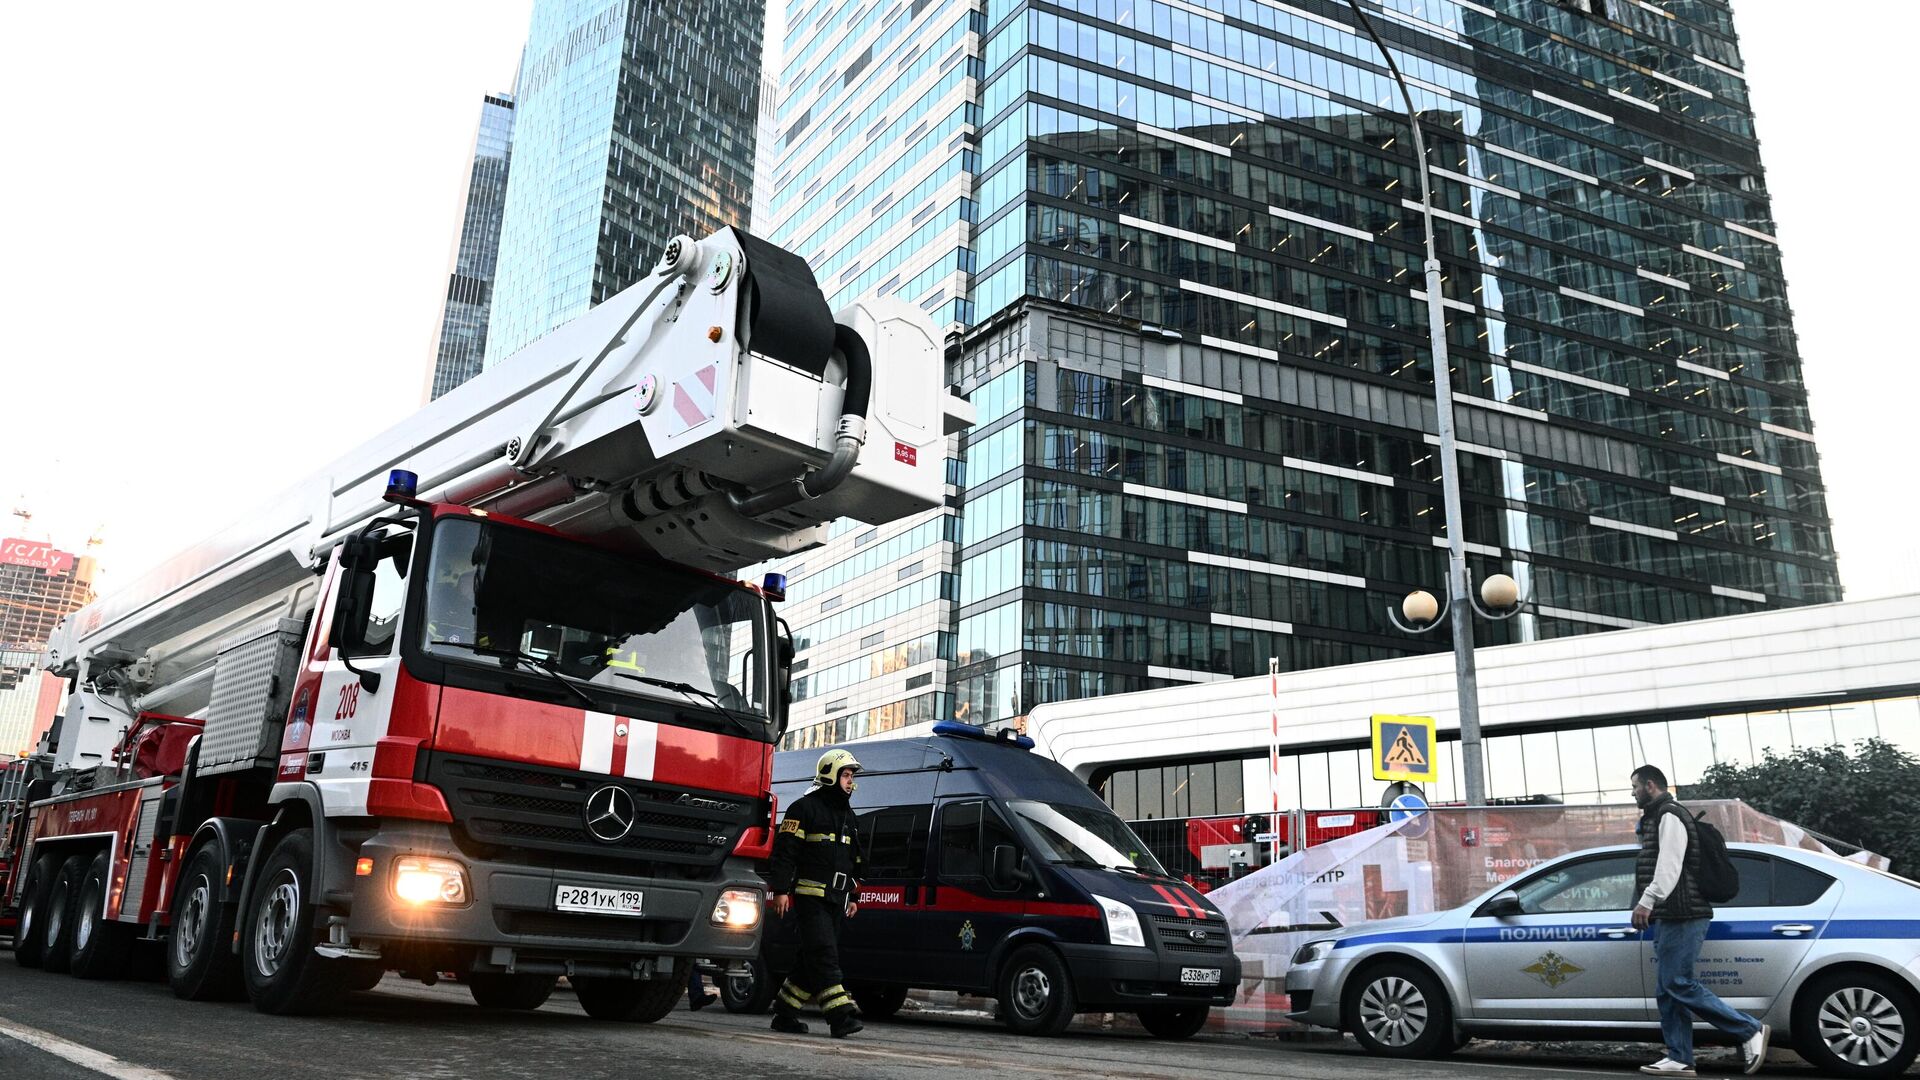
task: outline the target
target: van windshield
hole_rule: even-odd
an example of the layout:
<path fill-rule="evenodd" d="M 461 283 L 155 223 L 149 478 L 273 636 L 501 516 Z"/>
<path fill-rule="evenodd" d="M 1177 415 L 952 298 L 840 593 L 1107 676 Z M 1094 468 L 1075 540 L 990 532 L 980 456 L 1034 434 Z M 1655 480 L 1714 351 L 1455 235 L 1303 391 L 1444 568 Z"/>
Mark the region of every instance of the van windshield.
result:
<path fill-rule="evenodd" d="M 1035 839 L 1039 854 L 1054 863 L 1112 869 L 1135 869 L 1164 876 L 1165 871 L 1144 844 L 1121 819 L 1105 808 L 1047 803 L 1030 800 L 1009 800 L 1007 805 Z"/>

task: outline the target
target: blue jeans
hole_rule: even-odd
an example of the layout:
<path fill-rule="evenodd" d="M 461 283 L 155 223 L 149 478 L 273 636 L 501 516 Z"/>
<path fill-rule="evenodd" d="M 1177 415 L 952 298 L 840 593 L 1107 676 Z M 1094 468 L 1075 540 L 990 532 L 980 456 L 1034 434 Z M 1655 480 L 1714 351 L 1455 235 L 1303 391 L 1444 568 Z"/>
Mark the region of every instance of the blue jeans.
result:
<path fill-rule="evenodd" d="M 1683 920 L 1654 920 L 1654 954 L 1657 982 L 1656 999 L 1668 1058 L 1691 1067 L 1694 1063 L 1692 1017 L 1697 1016 L 1720 1030 L 1744 1040 L 1760 1032 L 1760 1022 L 1730 1006 L 1707 987 L 1694 980 L 1694 968 L 1711 921 L 1706 918 Z"/>

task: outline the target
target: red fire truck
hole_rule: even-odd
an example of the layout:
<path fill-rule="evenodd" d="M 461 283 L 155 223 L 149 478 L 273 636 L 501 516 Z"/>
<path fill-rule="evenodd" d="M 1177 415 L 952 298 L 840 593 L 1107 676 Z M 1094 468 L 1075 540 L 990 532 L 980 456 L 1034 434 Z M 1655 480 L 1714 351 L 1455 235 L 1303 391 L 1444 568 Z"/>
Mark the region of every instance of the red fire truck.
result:
<path fill-rule="evenodd" d="M 158 940 L 173 991 L 195 1000 L 242 994 L 267 1013 L 311 1012 L 389 972 L 460 975 L 483 1007 L 538 1008 L 564 973 L 593 1017 L 653 1021 L 672 1007 L 693 958 L 755 957 L 763 886 L 751 868 L 771 843 L 770 761 L 785 720 L 790 642 L 774 610 L 785 583 L 744 584 L 721 575 L 819 543 L 838 516 L 882 524 L 940 504 L 947 437 L 970 423 L 971 407 L 944 392 L 943 353 L 923 312 L 895 301 L 865 301 L 833 314 L 801 259 L 730 228 L 701 240 L 676 238 L 654 275 L 459 388 L 221 534 L 67 619 L 48 648 L 47 668 L 70 682 L 48 793 L 28 801 L 8 904 L 18 912 L 17 961 L 90 979 L 123 974 L 134 939 Z"/>

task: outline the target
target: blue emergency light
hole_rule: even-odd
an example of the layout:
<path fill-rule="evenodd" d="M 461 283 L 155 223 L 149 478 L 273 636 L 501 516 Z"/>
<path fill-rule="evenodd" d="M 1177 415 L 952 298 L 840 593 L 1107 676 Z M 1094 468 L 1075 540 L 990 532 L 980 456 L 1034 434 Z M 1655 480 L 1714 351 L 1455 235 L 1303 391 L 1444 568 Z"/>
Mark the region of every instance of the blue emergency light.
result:
<path fill-rule="evenodd" d="M 996 734 L 981 727 L 959 721 L 943 720 L 935 723 L 931 730 L 934 735 L 966 738 L 980 741 L 1009 743 L 1019 748 L 1031 750 L 1035 744 L 1030 737 L 1018 734 L 1013 728 L 1003 729 Z"/>
<path fill-rule="evenodd" d="M 786 596 L 787 583 L 786 574 L 769 572 L 765 575 L 761 586 L 762 592 L 770 599 L 777 602 L 785 600 Z"/>
<path fill-rule="evenodd" d="M 384 498 L 388 501 L 401 501 L 413 499 L 417 491 L 418 479 L 416 474 L 407 470 L 395 469 L 390 471 L 388 483 Z"/>

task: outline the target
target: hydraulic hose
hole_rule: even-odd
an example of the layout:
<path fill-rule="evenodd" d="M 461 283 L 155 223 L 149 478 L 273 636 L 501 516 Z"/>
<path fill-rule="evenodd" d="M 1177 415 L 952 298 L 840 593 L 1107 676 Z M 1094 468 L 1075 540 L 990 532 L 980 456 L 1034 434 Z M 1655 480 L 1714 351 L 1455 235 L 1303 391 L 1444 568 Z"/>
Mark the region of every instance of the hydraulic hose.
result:
<path fill-rule="evenodd" d="M 836 432 L 834 452 L 826 466 L 790 483 L 747 495 L 730 497 L 734 509 L 745 516 L 754 517 L 808 499 L 818 498 L 837 487 L 854 468 L 865 440 L 866 415 L 869 408 L 872 379 L 872 357 L 863 339 L 851 327 L 836 325 L 834 345 L 846 362 L 845 390 L 841 418 Z"/>

